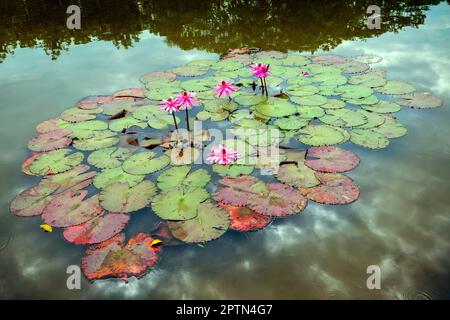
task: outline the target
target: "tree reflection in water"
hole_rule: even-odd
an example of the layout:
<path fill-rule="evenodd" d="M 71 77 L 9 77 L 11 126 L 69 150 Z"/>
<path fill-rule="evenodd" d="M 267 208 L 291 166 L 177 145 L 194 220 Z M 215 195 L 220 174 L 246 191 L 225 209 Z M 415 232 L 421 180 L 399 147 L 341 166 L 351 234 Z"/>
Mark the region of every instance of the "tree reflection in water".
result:
<path fill-rule="evenodd" d="M 439 4 L 440 0 L 404 1 L 383 1 L 376 3 L 381 7 L 382 25 L 380 30 L 370 30 L 366 27 L 367 7 L 373 4 L 372 0 L 355 1 L 351 0 L 336 1 L 326 0 L 305 1 L 297 0 L 196 0 L 193 6 L 192 1 L 180 0 L 161 1 L 157 0 L 62 0 L 56 1 L 0 0 L 0 62 L 18 47 L 41 48 L 55 60 L 62 51 L 67 51 L 70 44 L 83 44 L 98 40 L 111 41 L 115 46 L 127 48 L 138 42 L 142 31 L 148 30 L 152 33 L 167 37 L 168 45 L 174 45 L 186 50 L 194 48 L 222 54 L 226 49 L 247 46 L 262 47 L 266 50 L 289 50 L 314 52 L 319 49 L 330 50 L 346 40 L 362 39 L 377 36 L 386 32 L 395 32 L 406 26 L 416 26 L 423 24 L 428 6 Z M 70 30 L 66 28 L 66 7 L 74 3 L 81 7 L 81 30 Z"/>

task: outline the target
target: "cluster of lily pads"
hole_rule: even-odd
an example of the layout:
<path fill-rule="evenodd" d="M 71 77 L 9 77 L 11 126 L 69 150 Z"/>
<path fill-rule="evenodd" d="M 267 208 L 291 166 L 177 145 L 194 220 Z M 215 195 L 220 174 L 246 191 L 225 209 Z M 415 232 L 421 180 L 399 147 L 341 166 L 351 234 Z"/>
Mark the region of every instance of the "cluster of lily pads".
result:
<path fill-rule="evenodd" d="M 348 141 L 360 146 L 373 149 L 387 147 L 390 139 L 405 136 L 406 130 L 392 114 L 404 107 L 417 108 L 433 108 L 442 105 L 441 99 L 427 93 L 417 93 L 411 84 L 386 79 L 384 70 L 371 68 L 370 64 L 380 62 L 380 57 L 365 55 L 351 58 L 331 54 L 312 56 L 293 55 L 272 51 L 262 51 L 257 53 L 229 55 L 220 60 L 197 60 L 169 71 L 148 73 L 139 78 L 145 87 L 120 90 L 111 95 L 91 96 L 83 99 L 57 117 L 40 123 L 36 128 L 38 135 L 29 141 L 28 148 L 33 152 L 23 163 L 23 173 L 43 177 L 40 182 L 19 194 L 12 202 L 10 208 L 14 214 L 25 217 L 40 216 L 47 227 L 63 228 L 63 238 L 77 245 L 89 245 L 82 261 L 82 267 L 87 279 L 140 277 L 156 263 L 163 247 L 175 240 L 187 243 L 203 243 L 219 238 L 229 229 L 244 232 L 259 230 L 267 226 L 273 219 L 297 214 L 305 208 L 309 200 L 322 204 L 350 204 L 358 199 L 360 190 L 353 180 L 343 173 L 353 170 L 359 163 L 359 158 L 353 153 L 336 146 Z M 234 131 L 239 138 L 222 142 L 245 156 L 228 165 L 206 165 L 196 164 L 210 138 L 206 129 L 195 139 L 181 139 L 173 136 L 174 123 L 181 124 L 179 119 L 159 108 L 161 101 L 184 91 L 195 92 L 199 103 L 191 114 L 207 128 L 211 127 Z M 147 233 L 139 233 L 127 241 L 123 232 L 133 213 L 143 209 L 156 216 L 162 221 L 157 233 L 149 225 Z M 265 169 L 268 163 L 260 151 L 272 144 L 272 139 L 254 139 L 255 134 L 265 136 L 275 128 L 280 134 L 274 137 L 281 146 L 278 162 L 280 168 L 272 178 L 258 176 L 257 169 Z M 229 81 L 240 88 L 227 99 L 216 98 L 211 91 L 222 81 Z M 248 66 L 254 63 L 270 65 L 270 73 L 262 87 L 251 74 Z M 247 155 L 255 160 L 249 164 Z"/>

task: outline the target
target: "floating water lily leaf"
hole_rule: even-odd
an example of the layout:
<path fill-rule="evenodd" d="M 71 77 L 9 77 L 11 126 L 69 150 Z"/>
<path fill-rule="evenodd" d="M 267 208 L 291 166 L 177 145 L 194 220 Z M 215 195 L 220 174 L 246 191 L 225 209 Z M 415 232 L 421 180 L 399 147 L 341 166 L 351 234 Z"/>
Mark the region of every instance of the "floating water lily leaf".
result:
<path fill-rule="evenodd" d="M 227 59 L 225 60 L 221 60 L 217 62 L 211 66 L 211 69 L 225 71 L 232 71 L 240 69 L 245 66 L 244 65 L 242 62 L 235 60 L 231 59 Z M 248 74 L 250 75 L 250 70 Z"/>
<path fill-rule="evenodd" d="M 206 111 L 207 110 L 203 110 L 196 114 L 196 119 L 201 121 L 205 121 L 209 119 L 212 121 L 221 121 L 227 119 L 229 115 L 229 112 L 227 111 L 223 111 L 219 113 Z"/>
<path fill-rule="evenodd" d="M 86 251 L 82 259 L 82 269 L 84 273 L 89 280 L 108 278 L 112 277 L 116 278 L 120 278 L 126 281 L 128 278 L 133 276 L 138 277 L 142 276 L 149 268 L 157 262 L 158 258 L 157 253 L 159 249 L 155 249 L 151 245 L 154 239 L 150 236 L 141 232 L 129 240 L 127 244 L 125 242 L 125 235 L 121 233 L 106 241 L 90 247 Z"/>
<path fill-rule="evenodd" d="M 320 106 L 321 108 L 328 109 L 338 109 L 345 108 L 346 106 L 345 102 L 341 101 L 342 100 L 332 99 L 328 99 L 326 103 Z"/>
<path fill-rule="evenodd" d="M 309 199 L 318 203 L 331 205 L 344 204 L 349 204 L 355 201 L 359 198 L 360 192 L 359 188 L 352 179 L 342 174 L 336 173 L 323 173 L 317 172 L 316 175 L 322 184 L 308 189 L 301 189 L 301 192 Z"/>
<path fill-rule="evenodd" d="M 306 156 L 305 165 L 312 169 L 316 171 L 332 173 L 345 172 L 350 171 L 357 167 L 360 161 L 357 155 L 352 152 L 333 146 L 329 146 L 327 147 L 313 147 L 307 150 Z"/>
<path fill-rule="evenodd" d="M 122 166 L 123 170 L 128 173 L 136 175 L 143 175 L 155 172 L 162 169 L 167 166 L 170 162 L 170 158 L 165 155 L 160 156 L 156 158 L 156 153 L 152 151 L 146 151 L 144 152 L 136 153 L 125 160 Z"/>
<path fill-rule="evenodd" d="M 395 95 L 406 94 L 414 92 L 416 90 L 415 87 L 410 84 L 405 82 L 392 80 L 388 80 L 386 84 L 382 87 L 376 88 L 376 90 L 382 93 L 387 94 L 391 94 Z"/>
<path fill-rule="evenodd" d="M 360 113 L 366 118 L 367 122 L 368 123 L 361 125 L 355 127 L 358 129 L 369 129 L 382 125 L 385 121 L 385 117 L 381 114 L 364 110 L 357 110 L 356 112 Z"/>
<path fill-rule="evenodd" d="M 172 149 L 165 152 L 165 156 L 168 158 L 170 163 L 175 166 L 185 165 L 189 165 L 190 164 L 195 163 L 201 154 L 201 153 L 198 149 L 190 147 L 181 148 L 177 147 Z"/>
<path fill-rule="evenodd" d="M 259 194 L 251 194 L 247 202 L 248 207 L 261 214 L 274 217 L 283 217 L 296 214 L 304 210 L 307 204 L 307 199 L 296 189 L 284 184 L 278 183 L 267 183 L 267 191 Z"/>
<path fill-rule="evenodd" d="M 384 148 L 389 145 L 389 141 L 383 134 L 376 132 L 372 129 L 353 129 L 351 132 L 351 136 L 350 140 L 354 143 L 361 146 L 372 149 L 379 149 Z"/>
<path fill-rule="evenodd" d="M 317 86 L 307 85 L 291 85 L 286 88 L 288 96 L 295 96 L 299 97 L 310 96 L 315 94 L 319 92 L 319 88 Z"/>
<path fill-rule="evenodd" d="M 103 104 L 102 107 L 103 111 L 102 112 L 104 115 L 111 116 L 115 115 L 122 111 L 131 112 L 136 108 L 135 103 L 136 105 L 136 102 L 134 98 L 122 98 Z"/>
<path fill-rule="evenodd" d="M 78 245 L 93 244 L 99 243 L 108 240 L 121 232 L 129 221 L 130 217 L 129 215 L 121 213 L 109 213 L 102 216 L 99 216 L 82 224 L 66 228 L 63 233 L 64 238 L 70 242 Z"/>
<path fill-rule="evenodd" d="M 171 83 L 171 85 L 169 86 L 164 86 L 158 89 L 152 89 L 145 92 L 145 96 L 149 99 L 152 100 L 158 100 L 167 99 L 167 97 L 172 97 L 179 93 L 179 92 L 183 90 L 179 87 L 177 83 Z"/>
<path fill-rule="evenodd" d="M 226 211 L 222 208 L 215 206 L 211 202 L 206 202 L 199 205 L 197 209 L 197 216 L 192 219 L 184 221 L 169 221 L 168 225 L 174 237 L 186 243 L 204 243 L 218 238 L 226 232 L 230 224 L 229 217 Z"/>
<path fill-rule="evenodd" d="M 313 77 L 312 80 L 314 82 L 319 82 L 321 85 L 326 86 L 335 86 L 342 85 L 347 83 L 347 78 L 344 76 L 337 73 L 322 73 Z"/>
<path fill-rule="evenodd" d="M 97 114 L 102 112 L 101 108 L 94 109 L 90 109 L 86 110 L 86 109 L 75 108 L 71 108 L 66 110 L 59 116 L 64 120 L 70 122 L 80 122 L 95 119 Z"/>
<path fill-rule="evenodd" d="M 40 152 L 50 151 L 52 150 L 64 148 L 72 143 L 72 139 L 67 136 L 71 134 L 71 130 L 61 129 L 56 130 L 47 132 L 48 133 L 43 133 L 32 139 L 28 143 L 28 148 L 33 151 Z"/>
<path fill-rule="evenodd" d="M 280 118 L 275 121 L 274 124 L 276 126 L 283 130 L 293 130 L 302 128 L 309 124 L 310 120 L 307 118 L 299 116 L 290 116 L 286 118 Z"/>
<path fill-rule="evenodd" d="M 88 139 L 75 140 L 73 144 L 74 148 L 85 151 L 91 151 L 110 147 L 116 145 L 120 140 L 116 133 L 109 130 L 102 131 L 95 131 L 95 135 Z"/>
<path fill-rule="evenodd" d="M 212 167 L 213 171 L 222 176 L 239 177 L 237 176 L 244 175 L 248 175 L 252 173 L 254 169 L 254 167 L 249 165 L 213 165 Z"/>
<path fill-rule="evenodd" d="M 155 72 L 150 72 L 145 74 L 141 76 L 139 80 L 143 83 L 145 84 L 152 81 L 159 80 L 163 79 L 169 82 L 172 81 L 174 81 L 176 78 L 176 74 L 169 72 L 153 71 Z"/>
<path fill-rule="evenodd" d="M 123 97 L 130 98 L 128 97 L 135 98 L 144 98 L 144 90 L 141 88 L 126 88 L 128 89 L 123 89 L 115 92 L 112 96 L 114 98 L 125 98 Z"/>
<path fill-rule="evenodd" d="M 66 128 L 69 124 L 70 123 L 64 120 L 59 117 L 56 117 L 42 122 L 36 126 L 36 131 L 41 134 L 46 133 L 57 130 Z"/>
<path fill-rule="evenodd" d="M 200 60 L 195 60 L 191 61 L 185 65 L 191 66 L 195 66 L 199 67 L 208 68 L 216 63 L 216 60 L 208 59 L 198 59 Z"/>
<path fill-rule="evenodd" d="M 184 187 L 204 187 L 209 182 L 211 178 L 207 170 L 203 169 L 199 169 L 191 172 L 191 167 L 187 166 L 176 166 L 169 169 L 163 172 L 158 176 L 157 181 L 158 188 L 164 191 L 169 190 L 173 188 Z"/>
<path fill-rule="evenodd" d="M 327 124 L 335 126 L 344 127 L 353 127 L 363 125 L 368 122 L 367 117 L 362 113 L 358 112 L 354 110 L 344 109 L 337 109 L 333 110 L 328 110 L 324 116 L 320 118 L 321 121 Z"/>
<path fill-rule="evenodd" d="M 30 176 L 36 176 L 36 174 L 34 174 L 29 170 L 29 166 L 33 163 L 36 158 L 43 154 L 44 153 L 38 152 L 34 152 L 25 160 L 24 161 L 22 165 L 22 172 Z"/>
<path fill-rule="evenodd" d="M 95 151 L 91 153 L 87 159 L 88 163 L 101 169 L 113 168 L 117 167 L 121 165 L 122 161 L 126 160 L 131 154 L 131 150 L 124 148 L 117 148 L 113 147 L 111 148 L 107 148 Z"/>
<path fill-rule="evenodd" d="M 239 104 L 245 106 L 252 106 L 260 103 L 264 103 L 268 98 L 262 95 L 249 94 L 245 93 L 240 93 L 232 99 Z"/>
<path fill-rule="evenodd" d="M 24 217 L 36 216 L 41 215 L 45 207 L 52 199 L 52 193 L 56 190 L 58 186 L 54 184 L 52 185 L 48 184 L 44 185 L 39 184 L 28 189 L 19 194 L 11 203 L 10 207 L 10 211 L 16 215 Z"/>
<path fill-rule="evenodd" d="M 297 112 L 298 112 L 300 117 L 306 119 L 315 119 L 323 117 L 325 115 L 325 111 L 320 107 L 316 106 L 301 106 L 297 108 Z"/>
<path fill-rule="evenodd" d="M 363 85 L 367 87 L 374 88 L 384 86 L 387 82 L 388 81 L 378 74 L 374 72 L 367 72 L 367 73 L 355 75 L 350 77 L 348 80 L 349 83 L 353 85 Z"/>
<path fill-rule="evenodd" d="M 362 106 L 370 105 L 374 105 L 381 101 L 375 95 L 371 95 L 371 96 L 364 98 L 359 98 L 353 99 L 343 98 L 344 101 L 350 104 L 353 104 L 358 105 L 364 107 Z"/>
<path fill-rule="evenodd" d="M 297 139 L 301 142 L 307 145 L 318 146 L 322 146 L 338 144 L 347 141 L 350 137 L 349 133 L 344 129 L 327 125 L 310 125 L 298 131 L 303 134 Z"/>
<path fill-rule="evenodd" d="M 44 176 L 44 175 L 55 174 L 63 172 L 68 170 L 76 166 L 82 162 L 84 157 L 82 153 L 78 152 L 72 154 L 70 149 L 61 149 L 48 152 L 49 153 L 44 153 L 37 157 L 29 167 L 31 173 Z"/>
<path fill-rule="evenodd" d="M 190 77 L 199 76 L 205 74 L 208 70 L 208 68 L 206 67 L 191 65 L 186 65 L 184 66 L 178 67 L 171 70 L 171 72 L 172 72 L 180 76 Z"/>
<path fill-rule="evenodd" d="M 296 113 L 296 107 L 292 104 L 285 100 L 273 98 L 260 103 L 255 106 L 255 110 L 263 115 L 273 117 L 282 117 L 291 115 Z"/>
<path fill-rule="evenodd" d="M 76 106 L 81 109 L 96 109 L 100 103 L 101 104 L 111 102 L 113 98 L 112 96 L 102 95 L 95 95 L 93 96 L 88 96 L 82 99 L 76 103 Z"/>
<path fill-rule="evenodd" d="M 366 86 L 358 85 L 343 85 L 336 88 L 335 92 L 341 93 L 342 98 L 349 99 L 359 99 L 368 97 L 373 94 L 373 90 L 370 88 Z"/>
<path fill-rule="evenodd" d="M 150 203 L 156 191 L 156 188 L 153 182 L 145 180 L 132 187 L 129 187 L 128 183 L 117 183 L 111 184 L 105 187 L 100 194 L 100 203 L 103 208 L 110 211 L 128 213 L 142 209 Z"/>
<path fill-rule="evenodd" d="M 312 187 L 317 185 L 321 182 L 316 178 L 314 171 L 308 167 L 302 162 L 298 162 L 298 164 L 285 164 L 280 167 L 276 176 L 279 181 L 294 187 L 299 188 L 301 187 L 306 188 Z"/>
<path fill-rule="evenodd" d="M 140 175 L 130 174 L 124 171 L 121 166 L 109 169 L 105 169 L 95 176 L 94 180 L 94 186 L 98 189 L 102 189 L 111 184 L 118 182 L 126 182 L 131 188 L 139 183 L 144 179 L 144 175 Z"/>
<path fill-rule="evenodd" d="M 119 119 L 113 120 L 109 123 L 109 126 L 110 130 L 117 132 L 121 132 L 125 130 L 134 126 L 136 126 L 142 128 L 146 128 L 147 124 L 146 123 L 134 118 L 135 117 L 124 117 Z"/>
<path fill-rule="evenodd" d="M 440 97 L 434 96 L 428 93 L 414 93 L 410 94 L 399 95 L 396 101 L 400 106 L 406 107 L 422 109 L 426 109 L 440 107 L 442 104 L 442 100 Z"/>
<path fill-rule="evenodd" d="M 103 131 L 108 129 L 108 123 L 104 121 L 98 120 L 93 120 L 89 121 L 86 121 L 67 125 L 67 129 L 73 132 L 69 135 L 73 138 L 82 139 L 88 139 L 94 137 L 97 133 L 97 131 Z"/>
<path fill-rule="evenodd" d="M 401 124 L 396 121 L 395 118 L 391 117 L 392 116 L 385 115 L 384 118 L 385 120 L 383 124 L 379 126 L 372 129 L 374 131 L 383 135 L 387 138 L 391 139 L 392 138 L 398 138 L 403 136 L 407 134 L 407 129 Z"/>
<path fill-rule="evenodd" d="M 97 173 L 93 171 L 87 171 L 91 168 L 89 166 L 82 164 L 67 171 L 58 174 L 50 175 L 46 176 L 41 180 L 40 185 L 45 186 L 55 186 L 53 193 L 56 194 L 64 192 L 68 190 L 76 191 L 83 189 L 87 187 L 92 183 L 93 179 L 92 179 Z"/>
<path fill-rule="evenodd" d="M 225 204 L 237 206 L 245 206 L 253 193 L 258 195 L 262 193 L 268 192 L 266 185 L 261 181 L 255 177 L 246 175 L 242 175 L 235 178 L 231 177 L 226 177 L 218 181 L 222 184 L 226 186 L 226 187 L 219 189 L 216 193 L 214 200 Z"/>
<path fill-rule="evenodd" d="M 311 96 L 297 97 L 293 96 L 290 98 L 292 102 L 302 105 L 307 106 L 319 106 L 323 105 L 327 103 L 327 98 L 323 96 L 319 95 L 309 95 Z"/>
<path fill-rule="evenodd" d="M 364 55 L 360 55 L 354 58 L 352 58 L 356 61 L 363 63 L 369 64 L 373 64 L 378 63 L 382 61 L 382 58 L 378 56 L 370 54 L 362 54 Z"/>
<path fill-rule="evenodd" d="M 216 113 L 220 113 L 224 111 L 233 111 L 237 110 L 238 106 L 235 102 L 229 101 L 225 99 L 213 99 L 215 100 L 210 100 L 205 102 L 204 105 L 204 109 L 209 112 Z"/>
<path fill-rule="evenodd" d="M 199 205 L 210 197 L 209 193 L 203 188 L 189 187 L 191 188 L 177 188 L 162 192 L 154 197 L 152 204 L 151 203 L 152 208 L 156 215 L 165 220 L 187 220 L 192 219 L 197 216 L 197 209 Z"/>
<path fill-rule="evenodd" d="M 367 71 L 370 68 L 368 64 L 362 63 L 354 60 L 350 60 L 344 63 L 338 64 L 335 66 L 338 67 L 345 73 L 359 73 Z"/>
<path fill-rule="evenodd" d="M 339 55 L 331 54 L 325 54 L 323 55 L 319 55 L 311 57 L 311 59 L 314 64 L 323 65 L 331 65 L 340 64 L 344 63 L 348 61 L 348 58 Z"/>
<path fill-rule="evenodd" d="M 244 232 L 250 232 L 260 230 L 266 227 L 273 219 L 272 217 L 263 215 L 256 212 L 246 207 L 231 206 L 229 205 L 219 203 L 219 205 L 227 211 L 229 215 L 230 223 L 229 229 Z"/>
<path fill-rule="evenodd" d="M 99 203 L 98 195 L 95 195 L 90 198 L 85 199 L 87 192 L 85 189 L 80 191 L 67 191 L 56 196 L 46 206 L 42 215 L 43 221 L 47 224 L 54 227 L 68 227 L 78 225 L 86 222 L 98 216 L 103 213 L 103 209 Z"/>
<path fill-rule="evenodd" d="M 401 108 L 398 104 L 382 100 L 377 103 L 373 105 L 363 105 L 362 108 L 368 111 L 385 114 L 383 113 L 393 113 L 398 112 Z"/>
<path fill-rule="evenodd" d="M 156 113 L 150 116 L 149 115 L 149 119 L 147 123 L 149 127 L 156 129 L 164 129 L 171 125 L 173 125 L 173 117 L 171 114 L 163 113 L 165 114 L 160 113 Z M 177 123 L 181 122 L 180 121 L 178 117 L 175 117 Z"/>

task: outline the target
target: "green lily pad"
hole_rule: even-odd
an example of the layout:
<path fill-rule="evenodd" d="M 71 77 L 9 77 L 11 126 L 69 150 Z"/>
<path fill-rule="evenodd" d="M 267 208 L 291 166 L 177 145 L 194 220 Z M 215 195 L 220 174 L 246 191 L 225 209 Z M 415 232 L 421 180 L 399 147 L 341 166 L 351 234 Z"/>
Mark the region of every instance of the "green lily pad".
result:
<path fill-rule="evenodd" d="M 359 99 L 368 97 L 373 94 L 373 90 L 369 87 L 360 85 L 343 85 L 336 88 L 335 92 L 341 93 L 342 98 L 349 99 Z"/>
<path fill-rule="evenodd" d="M 367 72 L 367 73 L 356 75 L 349 77 L 348 82 L 353 85 L 363 85 L 367 87 L 374 88 L 380 87 L 384 86 L 387 82 L 387 80 L 385 79 L 377 73 L 373 72 Z"/>
<path fill-rule="evenodd" d="M 321 107 L 315 106 L 299 106 L 297 109 L 297 111 L 299 115 L 301 118 L 310 119 L 314 119 L 323 117 L 325 115 L 325 111 Z"/>
<path fill-rule="evenodd" d="M 405 82 L 392 80 L 388 80 L 386 84 L 383 86 L 375 89 L 378 91 L 385 94 L 390 94 L 395 95 L 406 94 L 414 92 L 416 90 L 415 87 L 410 84 Z"/>
<path fill-rule="evenodd" d="M 164 191 L 168 191 L 177 188 L 182 187 L 186 188 L 195 187 L 203 187 L 207 185 L 211 178 L 208 172 L 204 169 L 199 169 L 191 172 L 191 166 L 177 166 L 168 169 L 160 174 L 157 179 L 158 188 Z"/>
<path fill-rule="evenodd" d="M 364 110 L 357 110 L 356 112 L 360 113 L 361 114 L 367 119 L 367 123 L 355 127 L 355 128 L 360 129 L 369 129 L 380 126 L 381 125 L 385 122 L 385 117 L 381 114 Z"/>
<path fill-rule="evenodd" d="M 254 169 L 254 167 L 249 165 L 217 165 L 217 164 L 212 166 L 213 171 L 220 175 L 220 176 L 224 176 L 237 177 L 241 175 L 248 175 L 252 173 Z"/>
<path fill-rule="evenodd" d="M 236 60 L 230 59 L 224 59 L 226 60 L 221 60 L 217 62 L 211 66 L 211 69 L 215 70 L 228 71 L 232 71 L 240 69 L 245 66 L 244 65 L 242 62 Z M 248 74 L 250 75 L 250 69 Z"/>
<path fill-rule="evenodd" d="M 126 159 L 122 165 L 123 170 L 129 174 L 138 175 L 144 175 L 152 173 L 160 170 L 170 164 L 170 158 L 165 155 L 160 156 L 156 158 L 156 153 L 152 151 L 146 151 L 142 152 L 136 153 Z"/>
<path fill-rule="evenodd" d="M 234 111 L 238 109 L 238 105 L 234 102 L 226 99 L 213 99 L 215 100 L 210 100 L 205 102 L 204 105 L 204 110 L 214 113 L 220 113 L 224 111 Z"/>
<path fill-rule="evenodd" d="M 162 192 L 154 197 L 152 204 L 151 203 L 152 208 L 156 215 L 165 220 L 187 220 L 195 218 L 198 215 L 197 210 L 200 204 L 210 198 L 209 192 L 203 188 L 198 188 L 193 187 L 189 188 L 178 188 Z"/>
<path fill-rule="evenodd" d="M 363 63 L 353 60 L 351 60 L 341 64 L 336 64 L 335 66 L 339 68 L 345 73 L 359 73 L 367 71 L 370 68 L 368 64 Z"/>
<path fill-rule="evenodd" d="M 398 138 L 403 136 L 407 134 L 407 129 L 401 124 L 396 121 L 395 118 L 391 117 L 392 116 L 385 115 L 384 118 L 384 123 L 372 129 L 374 131 L 383 135 L 387 138 L 391 139 L 392 138 Z"/>
<path fill-rule="evenodd" d="M 369 111 L 382 114 L 389 113 L 394 113 L 400 111 L 401 108 L 398 104 L 382 100 L 377 103 L 373 105 L 366 105 L 362 106 L 362 108 L 368 111 Z"/>
<path fill-rule="evenodd" d="M 301 97 L 314 95 L 319 92 L 319 88 L 317 86 L 307 85 L 292 85 L 287 87 L 287 94 L 290 96 L 294 96 Z"/>
<path fill-rule="evenodd" d="M 326 124 L 341 127 L 351 127 L 360 126 L 366 124 L 368 121 L 366 117 L 363 113 L 354 110 L 344 109 L 337 109 L 333 110 L 328 110 L 324 116 L 319 119 Z"/>
<path fill-rule="evenodd" d="M 291 101 L 298 104 L 308 106 L 319 106 L 323 105 L 327 103 L 327 98 L 323 96 L 319 95 L 309 95 L 311 96 L 297 97 L 293 96 L 291 97 Z"/>
<path fill-rule="evenodd" d="M 80 122 L 95 119 L 97 114 L 102 112 L 102 109 L 98 108 L 94 109 L 85 109 L 75 108 L 71 108 L 66 110 L 60 115 L 61 119 L 70 122 Z"/>
<path fill-rule="evenodd" d="M 244 94 L 240 93 L 232 99 L 237 103 L 244 106 L 252 106 L 260 103 L 264 103 L 267 99 L 268 98 L 259 94 L 258 95 L 254 94 Z"/>
<path fill-rule="evenodd" d="M 120 140 L 118 136 L 114 132 L 107 130 L 102 131 L 95 131 L 95 135 L 88 139 L 83 139 L 74 141 L 73 145 L 75 149 L 86 151 L 91 151 L 111 147 L 117 144 Z"/>
<path fill-rule="evenodd" d="M 189 65 L 185 65 L 185 66 L 178 67 L 171 70 L 169 71 L 179 76 L 189 77 L 193 77 L 202 75 L 208 72 L 208 67 L 202 66 Z"/>
<path fill-rule="evenodd" d="M 131 155 L 131 151 L 125 148 L 121 148 L 110 147 L 112 148 L 107 148 L 95 151 L 90 154 L 87 159 L 88 163 L 101 169 L 115 168 L 121 165 L 123 161 L 127 159 Z"/>
<path fill-rule="evenodd" d="M 120 165 L 119 167 L 108 169 L 103 170 L 95 176 L 93 182 L 94 186 L 98 189 L 103 189 L 109 185 L 117 182 L 122 183 L 126 182 L 131 188 L 144 180 L 145 175 L 138 175 L 130 174 L 124 171 Z"/>
<path fill-rule="evenodd" d="M 104 121 L 98 120 L 92 120 L 71 124 L 67 126 L 67 129 L 71 131 L 70 137 L 78 139 L 88 139 L 94 137 L 97 133 L 97 131 L 103 131 L 108 129 L 108 123 Z"/>
<path fill-rule="evenodd" d="M 224 209 L 216 206 L 210 202 L 206 202 L 199 205 L 197 209 L 197 216 L 192 219 L 184 221 L 169 221 L 168 225 L 173 236 L 182 241 L 188 243 L 204 243 L 218 238 L 228 230 L 230 223 L 228 214 Z"/>
<path fill-rule="evenodd" d="M 145 74 L 141 76 L 139 80 L 143 83 L 145 84 L 149 82 L 153 81 L 156 79 L 161 80 L 159 79 L 164 79 L 168 81 L 174 81 L 176 78 L 176 74 L 169 72 L 154 71 Z"/>
<path fill-rule="evenodd" d="M 309 124 L 310 120 L 306 118 L 299 116 L 290 116 L 286 118 L 278 118 L 274 123 L 274 125 L 279 127 L 280 129 L 285 130 L 294 130 L 302 128 Z"/>
<path fill-rule="evenodd" d="M 263 115 L 274 117 L 282 117 L 291 115 L 296 113 L 296 107 L 292 104 L 285 100 L 273 98 L 259 104 L 255 106 L 255 110 Z"/>
<path fill-rule="evenodd" d="M 134 118 L 135 117 L 124 117 L 119 119 L 113 120 L 109 123 L 109 126 L 110 130 L 117 132 L 121 132 L 134 126 L 137 126 L 141 128 L 146 128 L 147 124 L 146 123 Z"/>
<path fill-rule="evenodd" d="M 351 136 L 350 140 L 355 144 L 371 149 L 379 149 L 387 147 L 389 143 L 389 141 L 383 134 L 376 132 L 371 129 L 352 129 Z"/>
<path fill-rule="evenodd" d="M 136 105 L 136 102 L 134 98 L 120 98 L 122 99 L 112 101 L 104 104 L 102 106 L 102 110 L 103 108 L 102 114 L 109 116 L 112 116 L 117 114 L 122 111 L 131 112 L 136 108 L 135 103 Z"/>
<path fill-rule="evenodd" d="M 103 208 L 112 212 L 117 212 L 130 213 L 141 209 L 148 205 L 151 201 L 156 192 L 156 188 L 153 182 L 145 180 L 132 187 L 129 187 L 128 183 L 116 183 L 106 186 L 101 192 L 99 197 L 100 203 Z"/>
<path fill-rule="evenodd" d="M 308 167 L 303 163 L 299 163 L 297 164 L 287 164 L 280 166 L 280 167 L 276 175 L 277 179 L 281 182 L 297 188 L 309 188 L 317 185 L 321 182 L 316 178 L 314 170 L 313 170 Z"/>
<path fill-rule="evenodd" d="M 329 86 L 334 86 L 343 85 L 347 83 L 347 78 L 344 76 L 337 73 L 322 73 L 313 77 L 312 80 L 314 82 L 318 82 L 322 85 Z"/>
<path fill-rule="evenodd" d="M 365 106 L 374 105 L 381 101 L 374 95 L 370 95 L 369 97 L 363 98 L 359 98 L 353 99 L 343 98 L 344 101 L 348 103 L 353 104 L 360 106 Z"/>
<path fill-rule="evenodd" d="M 51 174 L 55 174 L 63 172 L 68 170 L 76 166 L 82 162 L 85 156 L 80 152 L 72 153 L 70 149 L 59 149 L 45 153 L 37 157 L 32 163 L 29 167 L 29 169 L 33 174 L 42 176 Z"/>
<path fill-rule="evenodd" d="M 322 146 L 339 144 L 347 141 L 350 137 L 349 133 L 344 129 L 327 125 L 310 125 L 298 131 L 302 134 L 298 139 L 301 142 L 307 145 L 318 146 Z"/>
<path fill-rule="evenodd" d="M 320 106 L 321 108 L 326 109 L 341 109 L 346 107 L 346 103 L 340 100 L 334 99 L 328 99 L 326 103 Z"/>
<path fill-rule="evenodd" d="M 178 147 L 165 151 L 165 155 L 169 160 L 170 163 L 175 166 L 186 165 L 188 165 L 196 162 L 199 157 L 200 157 L 201 153 L 198 149 L 192 147 L 188 147 L 182 148 Z"/>

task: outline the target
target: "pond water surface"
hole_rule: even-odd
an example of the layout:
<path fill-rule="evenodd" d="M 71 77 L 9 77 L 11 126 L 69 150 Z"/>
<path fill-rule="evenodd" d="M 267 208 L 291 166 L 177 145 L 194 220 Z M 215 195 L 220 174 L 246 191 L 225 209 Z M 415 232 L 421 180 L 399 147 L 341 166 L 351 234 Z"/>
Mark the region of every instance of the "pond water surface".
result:
<path fill-rule="evenodd" d="M 408 5 L 385 9 L 388 15 L 380 30 L 367 30 L 361 21 L 367 6 L 353 7 L 347 3 L 334 8 L 323 0 L 312 6 L 309 2 L 273 1 L 238 1 L 235 7 L 222 1 L 205 1 L 188 10 L 182 2 L 164 6 L 155 2 L 111 1 L 107 10 L 95 20 L 96 7 L 85 6 L 86 22 L 77 38 L 76 31 L 65 31 L 65 7 L 22 7 L 26 2 L 13 1 L 8 4 L 3 3 L 1 40 L 3 61 L 0 65 L 0 191 L 0 298 L 65 298 L 236 299 L 360 299 L 450 299 L 450 109 L 450 5 L 446 2 L 418 0 L 419 6 Z M 374 151 L 347 143 L 341 146 L 357 153 L 361 159 L 360 166 L 349 174 L 361 188 L 361 196 L 357 202 L 344 206 L 310 205 L 298 216 L 278 220 L 262 231 L 253 233 L 227 232 L 223 237 L 204 246 L 179 246 L 166 248 L 161 260 L 151 272 L 139 280 L 132 278 L 127 284 L 119 280 L 99 281 L 92 284 L 83 278 L 81 290 L 68 290 L 66 286 L 67 265 L 79 265 L 85 248 L 65 242 L 59 231 L 44 233 L 39 228 L 40 218 L 17 218 L 8 211 L 9 203 L 18 193 L 39 181 L 21 173 L 21 164 L 28 154 L 27 141 L 35 135 L 35 126 L 43 120 L 54 117 L 83 97 L 98 94 L 110 94 L 118 89 L 139 86 L 138 77 L 145 72 L 173 68 L 195 59 L 216 58 L 228 48 L 236 48 L 246 44 L 269 49 L 298 51 L 305 54 L 327 51 L 344 55 L 375 54 L 384 58 L 378 66 L 388 70 L 387 78 L 410 82 L 421 91 L 428 91 L 443 98 L 445 107 L 431 110 L 403 110 L 395 115 L 408 129 L 408 136 L 392 140 L 386 149 Z M 371 265 L 380 265 L 382 274 L 381 290 L 368 290 L 366 268 Z M 127 235 L 146 230 L 143 224 L 136 223 L 126 229 Z M 134 219 L 147 223 L 146 211 L 141 211 Z M 74 34 L 78 44 L 63 44 Z M 52 18 L 44 24 L 42 11 Z M 23 47 L 11 48 L 18 39 Z"/>

